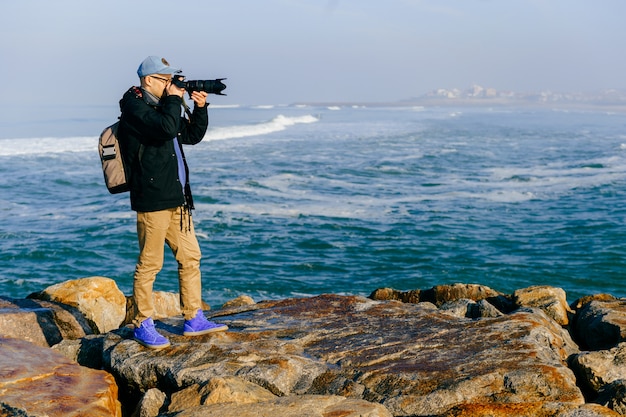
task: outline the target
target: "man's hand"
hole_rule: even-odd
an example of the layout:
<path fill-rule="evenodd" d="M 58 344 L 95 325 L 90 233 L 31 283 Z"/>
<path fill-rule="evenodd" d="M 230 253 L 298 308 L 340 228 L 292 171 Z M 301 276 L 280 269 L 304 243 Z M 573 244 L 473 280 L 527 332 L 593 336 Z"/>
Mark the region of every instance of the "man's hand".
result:
<path fill-rule="evenodd" d="M 169 82 L 166 87 L 166 91 L 167 95 L 171 95 L 178 96 L 182 98 L 186 90 L 179 88 L 171 82 Z"/>
<path fill-rule="evenodd" d="M 208 93 L 201 91 L 192 91 L 191 94 L 191 98 L 195 103 L 198 107 L 204 107 L 206 104 L 206 99 L 208 95 Z"/>

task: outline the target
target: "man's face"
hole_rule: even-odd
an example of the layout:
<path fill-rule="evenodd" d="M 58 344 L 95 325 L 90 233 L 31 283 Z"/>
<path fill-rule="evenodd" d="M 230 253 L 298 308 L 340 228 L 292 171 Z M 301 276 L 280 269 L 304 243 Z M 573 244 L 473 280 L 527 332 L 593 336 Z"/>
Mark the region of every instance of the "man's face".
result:
<path fill-rule="evenodd" d="M 165 89 L 171 81 L 171 75 L 167 74 L 155 74 L 146 76 L 146 84 L 145 88 L 146 90 L 160 99 L 164 94 Z"/>

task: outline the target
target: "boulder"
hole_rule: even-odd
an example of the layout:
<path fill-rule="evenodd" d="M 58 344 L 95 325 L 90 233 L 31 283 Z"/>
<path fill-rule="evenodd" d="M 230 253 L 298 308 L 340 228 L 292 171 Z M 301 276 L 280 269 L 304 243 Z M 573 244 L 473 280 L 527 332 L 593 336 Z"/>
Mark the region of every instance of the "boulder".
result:
<path fill-rule="evenodd" d="M 626 375 L 626 343 L 620 343 L 617 347 L 607 350 L 582 352 L 572 356 L 571 361 L 571 367 L 583 383 L 585 387 L 597 393 L 606 385 L 624 379 Z"/>
<path fill-rule="evenodd" d="M 626 379 L 619 379 L 601 387 L 598 392 L 598 396 L 595 400 L 597 403 L 607 407 L 617 412 L 621 415 L 626 415 Z"/>
<path fill-rule="evenodd" d="M 103 363 L 102 356 L 105 337 L 104 335 L 88 335 L 80 339 L 65 339 L 51 347 L 54 350 L 71 360 L 93 369 L 102 369 Z"/>
<path fill-rule="evenodd" d="M 28 341 L 39 346 L 48 347 L 58 343 L 65 339 L 78 339 L 92 333 L 92 329 L 82 314 L 76 309 L 70 306 L 52 302 L 26 299 L 15 299 L 0 297 L 0 337 L 10 337 Z"/>
<path fill-rule="evenodd" d="M 536 307 L 541 309 L 551 318 L 561 325 L 566 327 L 569 323 L 569 315 L 574 313 L 567 304 L 566 295 L 564 289 L 547 286 L 533 286 L 523 289 L 518 289 L 513 294 L 513 299 L 516 305 L 520 307 Z"/>
<path fill-rule="evenodd" d="M 453 316 L 461 318 L 475 318 L 479 317 L 478 306 L 474 300 L 464 299 L 459 300 L 451 301 L 446 302 L 439 307 L 440 311 L 444 312 Z"/>
<path fill-rule="evenodd" d="M 274 400 L 277 397 L 269 391 L 263 388 L 258 385 L 237 377 L 216 377 L 211 379 L 205 384 L 196 384 L 172 394 L 168 412 L 173 412 L 182 411 L 189 408 L 201 405 L 206 405 L 222 403 L 233 403 L 242 404 L 255 403 Z"/>
<path fill-rule="evenodd" d="M 618 301 L 618 298 L 610 294 L 601 293 L 599 294 L 587 295 L 577 299 L 570 305 L 570 308 L 575 311 L 579 310 L 585 305 L 593 301 L 600 301 L 604 302 L 611 301 Z"/>
<path fill-rule="evenodd" d="M 558 415 L 558 411 L 578 409 L 585 402 L 572 371 L 567 366 L 567 357 L 579 352 L 568 333 L 539 309 L 525 308 L 506 316 L 479 319 L 459 318 L 438 310 L 430 303 L 411 304 L 394 301 L 380 302 L 354 296 L 322 295 L 316 297 L 263 302 L 250 306 L 248 310 L 214 312 L 213 320 L 228 324 L 231 331 L 190 338 L 182 336 L 182 317 L 157 321 L 157 328 L 172 341 L 171 348 L 156 351 L 145 349 L 131 339 L 130 329 L 111 334 L 105 342 L 105 368 L 114 374 L 121 385 L 121 391 L 136 398 L 153 387 L 171 395 L 194 385 L 202 386 L 215 378 L 237 377 L 255 384 L 280 397 L 299 395 L 339 396 L 381 404 L 396 416 L 442 416 L 471 405 L 488 415 L 502 415 L 501 410 L 537 409 L 546 415 Z M 229 415 L 246 415 L 243 409 L 261 412 L 266 408 L 251 404 Z"/>
<path fill-rule="evenodd" d="M 421 291 L 417 290 L 405 291 L 405 292 L 397 290 L 390 288 L 380 288 L 375 290 L 370 294 L 369 298 L 380 301 L 387 301 L 394 300 L 403 302 L 408 303 L 418 303 L 421 301 L 420 298 Z"/>
<path fill-rule="evenodd" d="M 143 396 L 137 408 L 131 417 L 158 417 L 160 410 L 164 405 L 167 399 L 166 394 L 159 390 L 155 388 L 148 390 Z"/>
<path fill-rule="evenodd" d="M 583 304 L 581 308 L 577 311 L 573 328 L 573 335 L 577 342 L 583 347 L 592 350 L 609 349 L 626 340 L 626 300 L 618 300 L 616 299 L 604 301 L 595 299 L 587 303 Z"/>
<path fill-rule="evenodd" d="M 64 282 L 50 286 L 39 293 L 31 295 L 32 298 L 53 301 L 76 307 L 87 319 L 95 332 L 104 333 L 119 328 L 126 315 L 126 298 L 117 286 L 115 281 L 109 278 L 101 277 L 89 277 Z"/>
<path fill-rule="evenodd" d="M 493 299 L 504 295 L 486 286 L 475 284 L 467 284 L 457 283 L 450 285 L 438 285 L 427 291 L 422 291 L 422 301 L 429 301 L 434 303 L 435 305 L 440 306 L 444 303 L 461 299 L 467 299 L 475 301 L 486 299 Z"/>
<path fill-rule="evenodd" d="M 432 303 L 439 307 L 447 303 L 456 302 L 460 300 L 470 300 L 481 304 L 483 309 L 486 303 L 490 303 L 491 307 L 486 308 L 492 318 L 494 313 L 494 308 L 500 312 L 508 313 L 517 308 L 509 296 L 505 295 L 486 286 L 475 284 L 467 284 L 457 283 L 449 285 L 440 285 L 424 290 L 419 290 L 401 291 L 390 288 L 379 288 L 372 292 L 369 297 L 374 300 L 383 301 L 395 300 L 407 303 L 420 303 L 427 302 Z"/>
<path fill-rule="evenodd" d="M 489 318 L 493 318 L 500 317 L 504 315 L 501 311 L 488 301 L 484 299 L 480 300 L 476 303 L 478 308 L 478 317 Z"/>
<path fill-rule="evenodd" d="M 50 349 L 41 347 L 23 340 L 8 338 L 0 338 L 0 398 L 5 407 L 14 409 L 13 415 L 61 417 L 77 417 L 81 416 L 100 417 L 121 417 L 121 406 L 117 399 L 118 389 L 113 376 L 106 372 L 82 367 Z"/>
<path fill-rule="evenodd" d="M 255 303 L 254 299 L 251 297 L 244 295 L 243 295 L 228 301 L 222 305 L 222 309 L 227 309 L 236 308 L 244 306 L 254 305 Z"/>

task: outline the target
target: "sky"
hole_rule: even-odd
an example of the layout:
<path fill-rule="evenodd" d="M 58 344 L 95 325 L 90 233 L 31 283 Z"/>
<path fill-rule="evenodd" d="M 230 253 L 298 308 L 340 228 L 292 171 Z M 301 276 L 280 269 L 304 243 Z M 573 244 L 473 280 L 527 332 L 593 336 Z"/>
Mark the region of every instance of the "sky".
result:
<path fill-rule="evenodd" d="M 211 103 L 253 105 L 310 102 L 391 102 L 417 97 L 439 88 L 468 88 L 474 84 L 497 89 L 524 92 L 544 91 L 579 92 L 626 88 L 626 55 L 622 45 L 626 37 L 626 0 L 191 0 L 178 2 L 157 0 L 16 0 L 4 2 L 0 16 L 0 77 L 4 80 L 0 108 L 9 106 L 27 112 L 30 105 L 45 103 L 56 105 L 106 105 L 117 102 L 127 88 L 138 83 L 136 68 L 147 55 L 163 56 L 190 79 L 227 78 L 227 97 L 211 98 Z"/>

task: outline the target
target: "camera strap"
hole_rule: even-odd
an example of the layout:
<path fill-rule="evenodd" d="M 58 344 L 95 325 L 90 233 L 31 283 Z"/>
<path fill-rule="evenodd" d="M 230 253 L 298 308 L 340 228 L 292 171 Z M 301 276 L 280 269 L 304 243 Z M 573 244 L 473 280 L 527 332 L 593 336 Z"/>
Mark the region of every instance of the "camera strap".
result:
<path fill-rule="evenodd" d="M 183 97 L 182 104 L 182 105 L 189 120 L 191 121 L 192 115 L 191 111 L 189 107 Z"/>

